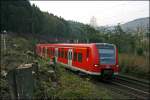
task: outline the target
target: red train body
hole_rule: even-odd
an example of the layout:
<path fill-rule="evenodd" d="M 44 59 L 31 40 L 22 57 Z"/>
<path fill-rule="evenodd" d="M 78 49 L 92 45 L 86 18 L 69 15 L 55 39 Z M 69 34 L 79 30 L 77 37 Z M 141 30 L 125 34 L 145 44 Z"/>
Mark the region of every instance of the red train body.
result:
<path fill-rule="evenodd" d="M 112 76 L 117 75 L 119 71 L 118 58 L 118 51 L 115 45 L 106 43 L 91 43 L 89 44 L 37 44 L 36 47 L 36 52 L 39 56 L 47 58 L 51 58 L 55 57 L 57 63 L 63 64 L 66 67 L 76 71 L 80 71 L 86 73 L 86 74 L 102 76 L 106 75 L 107 76 Z"/>

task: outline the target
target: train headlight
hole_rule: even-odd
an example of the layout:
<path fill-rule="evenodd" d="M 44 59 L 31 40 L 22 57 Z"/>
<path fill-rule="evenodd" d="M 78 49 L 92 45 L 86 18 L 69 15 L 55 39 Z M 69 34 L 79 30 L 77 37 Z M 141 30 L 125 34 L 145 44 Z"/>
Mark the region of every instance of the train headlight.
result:
<path fill-rule="evenodd" d="M 96 67 L 100 66 L 96 64 L 94 66 Z"/>

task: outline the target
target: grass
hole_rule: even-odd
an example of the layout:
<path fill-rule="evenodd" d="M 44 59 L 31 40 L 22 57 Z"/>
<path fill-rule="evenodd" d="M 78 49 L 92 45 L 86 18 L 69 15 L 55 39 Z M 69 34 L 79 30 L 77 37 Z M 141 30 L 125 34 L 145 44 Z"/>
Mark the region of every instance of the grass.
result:
<path fill-rule="evenodd" d="M 29 40 L 22 37 L 17 36 L 13 35 L 7 35 L 6 40 L 6 50 L 5 52 L 2 46 L 1 49 L 1 69 L 10 70 L 15 68 L 20 65 L 20 64 L 33 62 L 33 58 L 34 59 L 32 56 L 27 54 L 28 51 L 31 51 L 33 54 L 33 52 L 31 48 L 33 48 L 33 46 L 29 44 L 31 44 L 31 40 L 30 42 Z"/>
<path fill-rule="evenodd" d="M 145 58 L 147 57 L 141 56 L 130 54 L 119 54 L 119 64 L 121 68 L 121 73 L 129 74 L 136 77 L 141 78 L 143 78 L 148 79 L 150 75 L 149 62 L 149 57 Z"/>
<path fill-rule="evenodd" d="M 45 97 L 53 99 L 82 99 L 112 99 L 111 92 L 108 90 L 102 87 L 97 88 L 93 83 L 91 83 L 90 79 L 86 78 L 81 78 L 77 75 L 67 70 L 65 70 L 63 66 L 59 65 L 57 65 L 56 71 L 55 75 L 57 76 L 56 80 L 54 81 L 51 79 L 48 78 L 51 77 L 52 79 L 52 74 L 51 76 L 48 72 L 48 70 L 52 70 L 52 69 L 45 61 L 41 60 L 39 62 L 41 67 L 40 68 L 40 78 L 41 76 L 40 82 L 42 87 L 38 87 L 36 93 L 36 97 L 41 98 L 41 94 L 45 94 L 46 95 Z M 55 86 L 54 87 L 53 83 L 56 82 L 57 85 Z M 43 90 L 41 91 L 39 93 L 39 90 Z M 45 91 L 45 93 L 42 92 Z"/>
<path fill-rule="evenodd" d="M 9 92 L 8 83 L 5 78 L 1 75 L 0 76 L 0 80 L 1 78 L 0 83 L 0 87 L 1 91 L 0 92 L 0 96 L 1 100 L 11 99 L 10 98 L 10 92 L 9 94 L 8 90 Z"/>

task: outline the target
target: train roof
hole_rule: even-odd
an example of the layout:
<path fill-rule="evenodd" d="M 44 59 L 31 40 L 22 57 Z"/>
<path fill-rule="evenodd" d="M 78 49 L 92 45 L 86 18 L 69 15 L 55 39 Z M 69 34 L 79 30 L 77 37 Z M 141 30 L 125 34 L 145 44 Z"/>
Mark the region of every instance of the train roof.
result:
<path fill-rule="evenodd" d="M 96 45 L 110 45 L 114 46 L 114 44 L 106 43 L 58 43 L 56 44 L 36 44 L 39 46 L 55 46 L 68 47 L 74 47 L 72 46 L 78 47 L 82 47 L 80 46 L 85 47 L 90 47 Z"/>
<path fill-rule="evenodd" d="M 98 44 L 111 44 L 109 43 L 57 43 L 60 44 L 67 44 L 76 45 L 77 44 L 81 45 L 85 45 Z"/>
<path fill-rule="evenodd" d="M 37 46 L 48 47 L 57 47 L 55 46 L 59 47 L 57 46 L 62 47 L 92 47 L 97 45 L 98 46 L 104 45 L 102 46 L 106 45 L 113 46 L 116 46 L 114 44 L 106 43 L 58 43 L 56 44 L 37 44 Z"/>

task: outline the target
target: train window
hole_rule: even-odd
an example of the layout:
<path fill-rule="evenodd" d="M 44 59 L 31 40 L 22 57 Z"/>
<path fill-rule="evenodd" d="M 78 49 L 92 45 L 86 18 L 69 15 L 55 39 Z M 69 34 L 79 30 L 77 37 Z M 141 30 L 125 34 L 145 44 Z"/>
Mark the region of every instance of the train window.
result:
<path fill-rule="evenodd" d="M 43 47 L 43 53 L 45 53 L 45 49 Z"/>
<path fill-rule="evenodd" d="M 45 55 L 46 52 L 46 48 L 43 49 Z"/>
<path fill-rule="evenodd" d="M 52 49 L 52 54 L 54 57 L 54 49 Z"/>
<path fill-rule="evenodd" d="M 51 49 L 51 56 L 52 54 L 52 47 Z"/>
<path fill-rule="evenodd" d="M 53 57 L 55 53 L 54 49 L 53 48 Z"/>
<path fill-rule="evenodd" d="M 61 50 L 60 52 L 60 59 L 61 57 Z"/>
<path fill-rule="evenodd" d="M 51 50 L 50 48 L 49 53 L 51 56 Z"/>
<path fill-rule="evenodd" d="M 63 49 L 61 52 L 61 56 L 63 59 L 64 54 L 63 53 Z"/>
<path fill-rule="evenodd" d="M 100 62 L 102 64 L 115 64 L 115 48 L 112 46 L 111 46 L 105 45 L 107 46 L 103 46 L 99 48 L 99 52 Z"/>
<path fill-rule="evenodd" d="M 63 49 L 63 58 L 65 58 L 65 51 Z"/>
<path fill-rule="evenodd" d="M 62 59 L 64 55 L 63 53 L 64 51 L 62 48 L 61 51 L 61 55 L 60 55 Z"/>
<path fill-rule="evenodd" d="M 51 55 L 53 55 L 53 52 L 51 47 Z"/>
<path fill-rule="evenodd" d="M 46 48 L 42 49 L 44 50 L 44 53 L 46 53 Z"/>
<path fill-rule="evenodd" d="M 61 52 L 59 48 L 58 53 L 59 51 L 58 56 L 59 57 L 61 57 Z"/>
<path fill-rule="evenodd" d="M 61 58 L 63 58 L 63 51 L 61 51 Z"/>
<path fill-rule="evenodd" d="M 70 52 L 70 59 L 72 59 L 72 52 Z"/>
<path fill-rule="evenodd" d="M 86 56 L 88 59 L 89 55 L 89 48 L 87 48 L 87 52 Z"/>
<path fill-rule="evenodd" d="M 62 57 L 62 51 L 60 51 L 60 57 Z"/>
<path fill-rule="evenodd" d="M 76 61 L 77 61 L 77 53 L 75 51 L 74 54 L 73 60 Z"/>
<path fill-rule="evenodd" d="M 59 50 L 60 49 L 56 48 L 54 50 L 54 56 L 59 57 Z"/>
<path fill-rule="evenodd" d="M 50 55 L 52 55 L 52 48 L 50 48 Z"/>
<path fill-rule="evenodd" d="M 65 58 L 65 50 L 63 48 L 63 58 Z"/>
<path fill-rule="evenodd" d="M 80 53 L 78 53 L 78 62 L 82 62 L 82 54 Z"/>
<path fill-rule="evenodd" d="M 67 60 L 67 51 L 65 51 L 65 57 Z"/>
<path fill-rule="evenodd" d="M 50 50 L 48 48 L 48 55 L 50 55 Z"/>

